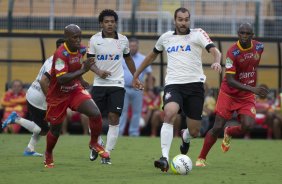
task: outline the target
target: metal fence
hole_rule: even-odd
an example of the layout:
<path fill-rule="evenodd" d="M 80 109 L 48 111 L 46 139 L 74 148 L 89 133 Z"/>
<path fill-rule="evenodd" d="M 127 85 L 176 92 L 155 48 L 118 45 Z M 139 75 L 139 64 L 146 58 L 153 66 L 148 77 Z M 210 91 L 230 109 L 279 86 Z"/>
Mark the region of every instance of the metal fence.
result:
<path fill-rule="evenodd" d="M 236 29 L 239 23 L 247 21 L 253 23 L 255 26 L 256 35 L 262 37 L 281 38 L 282 26 L 282 0 L 0 0 L 0 29 L 2 32 L 9 31 L 51 31 L 62 30 L 64 26 L 70 23 L 78 24 L 84 31 L 99 31 L 98 15 L 104 9 L 109 8 L 114 10 L 119 14 L 118 31 L 123 32 L 140 35 L 159 35 L 164 32 L 173 28 L 173 20 L 174 10 L 181 6 L 188 8 L 191 14 L 191 27 L 201 27 L 210 34 L 215 35 L 223 35 L 232 36 L 236 35 Z"/>

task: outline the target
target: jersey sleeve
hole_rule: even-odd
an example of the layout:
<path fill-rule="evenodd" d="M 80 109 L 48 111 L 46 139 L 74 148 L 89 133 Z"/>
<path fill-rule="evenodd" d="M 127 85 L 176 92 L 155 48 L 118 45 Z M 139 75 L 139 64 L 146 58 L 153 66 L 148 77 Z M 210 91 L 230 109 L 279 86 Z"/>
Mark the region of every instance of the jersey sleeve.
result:
<path fill-rule="evenodd" d="M 52 63 L 53 57 L 49 57 L 51 58 L 48 58 L 45 62 L 43 66 L 44 66 L 44 73 L 48 72 L 50 74 L 51 73 Z"/>
<path fill-rule="evenodd" d="M 94 42 L 95 44 L 95 39 L 94 38 L 96 37 L 92 37 L 89 41 L 88 43 L 88 47 L 87 54 L 91 55 L 95 55 L 96 53 L 95 46 Z"/>
<path fill-rule="evenodd" d="M 232 49 L 230 49 L 227 51 L 225 65 L 226 70 L 225 73 L 235 74 L 236 72 L 236 57 L 234 55 L 235 52 L 239 52 L 239 50 L 232 51 Z"/>
<path fill-rule="evenodd" d="M 58 77 L 68 72 L 68 69 L 67 58 L 60 55 L 59 54 L 57 58 L 56 56 L 53 62 L 54 62 L 54 69 L 56 77 Z"/>
<path fill-rule="evenodd" d="M 157 51 L 162 52 L 164 49 L 163 45 L 164 35 L 161 35 L 157 41 L 156 45 L 155 43 L 155 48 Z"/>
<path fill-rule="evenodd" d="M 214 43 L 212 41 L 206 32 L 204 30 L 200 29 L 199 30 L 199 34 L 198 32 L 199 36 L 198 37 L 200 45 L 204 48 L 206 48 L 207 45 L 212 44 Z"/>
<path fill-rule="evenodd" d="M 129 55 L 130 51 L 129 45 L 129 41 L 128 41 L 127 37 L 123 38 L 125 39 L 125 46 L 123 52 L 124 55 Z"/>

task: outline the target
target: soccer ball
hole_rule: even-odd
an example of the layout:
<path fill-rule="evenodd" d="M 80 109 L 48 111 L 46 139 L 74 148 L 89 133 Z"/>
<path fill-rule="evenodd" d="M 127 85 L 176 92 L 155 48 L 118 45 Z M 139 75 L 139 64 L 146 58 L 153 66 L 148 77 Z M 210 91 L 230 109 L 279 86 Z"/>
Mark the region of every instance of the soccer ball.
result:
<path fill-rule="evenodd" d="M 171 169 L 174 174 L 185 175 L 187 175 L 190 171 L 191 173 L 192 167 L 192 163 L 191 159 L 186 155 L 180 154 L 176 156 L 172 159 L 171 164 Z"/>

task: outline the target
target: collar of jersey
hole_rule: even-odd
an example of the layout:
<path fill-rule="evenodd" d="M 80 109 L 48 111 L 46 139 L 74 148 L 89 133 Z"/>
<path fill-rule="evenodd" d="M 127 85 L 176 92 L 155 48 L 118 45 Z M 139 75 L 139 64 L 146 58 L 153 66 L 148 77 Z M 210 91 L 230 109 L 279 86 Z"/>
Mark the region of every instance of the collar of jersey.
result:
<path fill-rule="evenodd" d="M 186 33 L 187 34 L 189 34 L 191 32 L 189 27 Z M 177 35 L 176 31 L 175 29 L 173 34 L 176 35 Z"/>
<path fill-rule="evenodd" d="M 115 30 L 115 35 L 114 39 L 118 39 L 118 35 L 116 31 Z M 102 38 L 106 38 L 106 37 L 103 32 L 102 30 Z"/>
<path fill-rule="evenodd" d="M 67 46 L 65 42 L 64 41 L 64 46 L 66 49 L 68 53 L 73 54 L 77 54 L 78 52 L 79 51 L 73 52 L 71 52 Z"/>
<path fill-rule="evenodd" d="M 245 51 L 249 50 L 253 48 L 253 43 L 251 40 L 251 46 L 248 48 L 244 49 L 240 44 L 239 39 L 237 42 L 237 46 L 238 46 L 240 50 Z"/>

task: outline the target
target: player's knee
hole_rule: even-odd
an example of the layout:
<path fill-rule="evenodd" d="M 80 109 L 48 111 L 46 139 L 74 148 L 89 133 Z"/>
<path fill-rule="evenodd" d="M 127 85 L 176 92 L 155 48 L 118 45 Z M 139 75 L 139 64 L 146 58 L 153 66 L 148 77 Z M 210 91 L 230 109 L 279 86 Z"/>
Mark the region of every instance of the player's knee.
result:
<path fill-rule="evenodd" d="M 214 125 L 212 129 L 211 128 L 211 133 L 216 136 L 219 136 L 222 131 L 223 131 L 223 127 L 219 125 Z"/>
<path fill-rule="evenodd" d="M 63 126 L 59 125 L 55 125 L 57 126 L 51 126 L 50 129 L 51 133 L 56 137 L 59 137 L 61 133 L 61 127 Z"/>
<path fill-rule="evenodd" d="M 200 129 L 196 128 L 192 128 L 194 129 L 189 130 L 190 136 L 194 138 L 198 137 L 199 135 Z"/>
<path fill-rule="evenodd" d="M 252 124 L 248 123 L 243 123 L 245 124 L 242 124 L 241 128 L 243 133 L 249 132 L 252 128 Z"/>
<path fill-rule="evenodd" d="M 35 126 L 33 129 L 33 133 L 40 134 L 41 130 L 41 128 L 39 126 Z"/>

